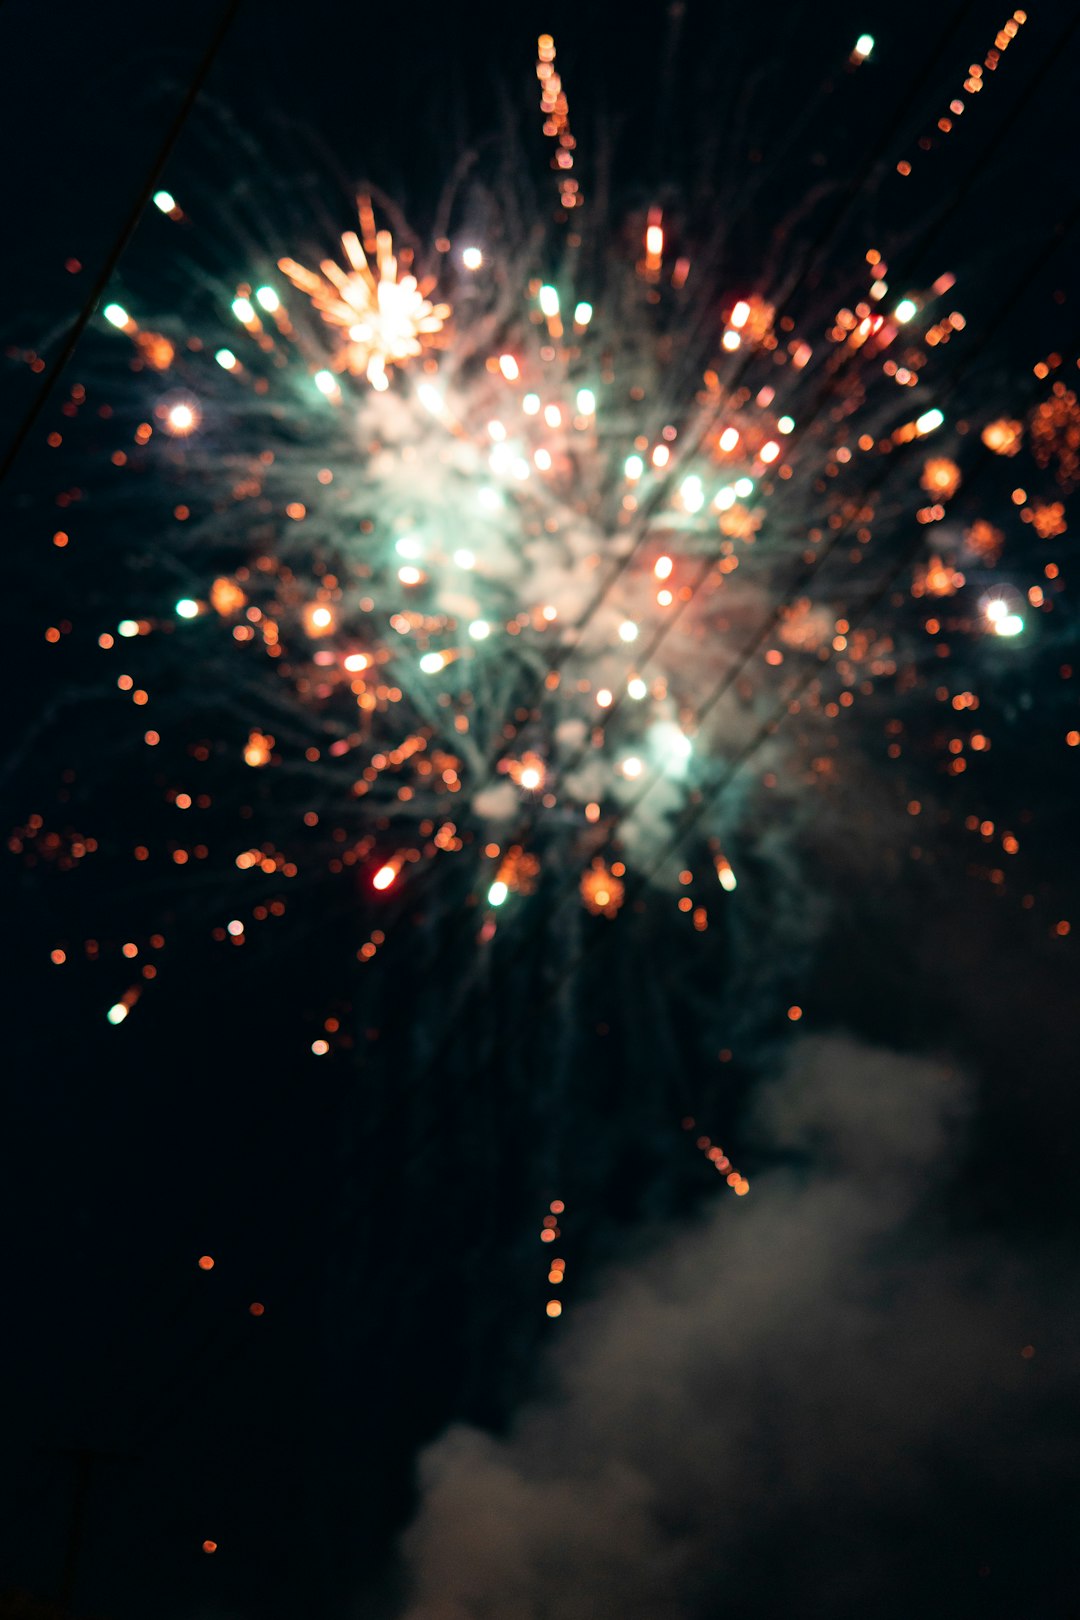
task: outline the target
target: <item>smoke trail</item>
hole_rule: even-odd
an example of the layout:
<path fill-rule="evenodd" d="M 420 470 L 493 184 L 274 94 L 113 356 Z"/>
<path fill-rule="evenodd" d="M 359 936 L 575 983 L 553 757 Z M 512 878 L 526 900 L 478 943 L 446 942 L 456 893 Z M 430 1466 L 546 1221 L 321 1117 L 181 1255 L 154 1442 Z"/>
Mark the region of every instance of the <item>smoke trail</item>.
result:
<path fill-rule="evenodd" d="M 752 1195 L 676 1236 L 661 1251 L 613 1276 L 595 1303 L 583 1309 L 552 1364 L 550 1385 L 501 1440 L 463 1426 L 448 1431 L 421 1459 L 421 1509 L 404 1542 L 413 1594 L 407 1620 L 647 1620 L 739 1614 L 898 1615 L 920 1600 L 926 1565 L 937 1570 L 937 1613 L 956 1613 L 1000 1552 L 991 1524 L 1022 1502 L 1046 1511 L 1070 1465 L 1060 1417 L 1048 1408 L 1048 1383 L 1063 1384 L 1074 1368 L 1049 1367 L 1024 1351 L 1040 1312 L 1034 1284 L 1017 1258 L 941 1238 L 939 1189 L 958 1155 L 971 1087 L 945 1065 L 832 1037 L 802 1041 L 757 1110 L 760 1138 L 784 1163 L 756 1177 Z M 910 1530 L 912 1559 L 893 1569 L 900 1524 Z"/>

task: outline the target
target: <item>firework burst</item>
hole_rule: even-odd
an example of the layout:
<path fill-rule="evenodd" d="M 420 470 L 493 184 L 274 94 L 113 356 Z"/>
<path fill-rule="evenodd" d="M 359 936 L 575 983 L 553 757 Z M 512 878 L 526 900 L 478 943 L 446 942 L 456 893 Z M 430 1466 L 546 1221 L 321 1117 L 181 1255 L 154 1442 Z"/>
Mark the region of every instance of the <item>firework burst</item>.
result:
<path fill-rule="evenodd" d="M 992 572 L 1018 539 L 984 517 L 979 494 L 996 467 L 1013 480 L 1029 436 L 1036 464 L 1012 498 L 1018 523 L 1043 544 L 1063 533 L 1062 494 L 1075 472 L 1075 399 L 1042 367 L 1052 391 L 1032 415 L 955 360 L 970 334 L 949 273 L 911 287 L 873 244 L 830 272 L 826 293 L 794 299 L 785 274 L 726 285 L 713 252 L 672 205 L 602 214 L 583 200 L 566 96 L 546 35 L 538 59 L 545 136 L 555 142 L 554 214 L 493 192 L 460 229 L 425 246 L 392 212 L 399 249 L 362 197 L 359 232 L 342 234 L 346 269 L 325 257 L 316 230 L 265 242 L 230 284 L 213 281 L 195 322 L 134 293 L 104 308 L 103 337 L 133 370 L 110 378 L 120 435 L 108 458 L 138 490 L 138 530 L 156 538 L 127 576 L 122 614 L 92 595 L 101 653 L 121 668 L 104 679 L 135 705 L 156 791 L 187 821 L 158 848 L 139 836 L 135 859 L 165 870 L 220 943 L 239 947 L 303 894 L 313 911 L 358 919 L 357 962 L 422 959 L 432 1027 L 451 1028 L 462 1003 L 453 982 L 500 984 L 523 1032 L 537 1009 L 536 980 L 570 1027 L 590 942 L 621 937 L 629 999 L 668 928 L 733 941 L 724 1016 L 736 1021 L 769 997 L 739 998 L 739 984 L 775 979 L 778 1017 L 814 932 L 806 856 L 822 823 L 856 829 L 868 816 L 867 759 L 901 760 L 890 814 L 909 814 L 991 748 L 985 720 L 936 739 L 910 780 L 912 712 L 931 695 L 966 716 L 981 681 L 1004 686 L 1056 590 L 1053 558 L 1013 580 Z M 329 1056 L 347 1036 L 337 1013 L 310 1050 Z M 761 918 L 783 912 L 784 951 L 762 946 Z M 415 1067 L 435 1063 L 431 1031 L 408 1033 Z M 128 1017 L 145 985 L 118 984 L 107 1004 Z M 842 842 L 856 867 L 873 842 L 853 834 Z M 501 970 L 489 962 L 495 934 L 512 938 Z"/>

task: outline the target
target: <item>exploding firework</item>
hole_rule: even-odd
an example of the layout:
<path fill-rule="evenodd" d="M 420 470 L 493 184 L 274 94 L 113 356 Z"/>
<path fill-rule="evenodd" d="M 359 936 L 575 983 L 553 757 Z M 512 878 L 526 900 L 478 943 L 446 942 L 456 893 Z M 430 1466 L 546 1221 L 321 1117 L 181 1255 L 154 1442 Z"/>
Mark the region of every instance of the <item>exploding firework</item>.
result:
<path fill-rule="evenodd" d="M 743 1100 L 780 1043 L 857 1008 L 872 1019 L 905 973 L 914 914 L 950 918 L 976 883 L 1009 918 L 1066 941 L 1069 911 L 1038 876 L 1027 771 L 1076 765 L 1066 524 L 1078 459 L 1072 352 L 1055 333 L 1010 373 L 1002 333 L 1024 342 L 1028 263 L 1049 262 L 1041 227 L 1009 251 L 989 210 L 998 288 L 921 223 L 937 147 L 979 160 L 997 60 L 968 72 L 966 116 L 882 146 L 839 230 L 842 171 L 733 158 L 738 184 L 667 172 L 673 144 L 633 176 L 607 174 L 592 147 L 591 91 L 544 36 L 524 105 L 533 144 L 452 155 L 443 198 L 412 192 L 408 214 L 376 186 L 262 161 L 242 175 L 244 141 L 229 140 L 227 165 L 172 171 L 86 338 L 41 457 L 50 511 L 26 505 L 44 543 L 29 608 L 52 701 L 17 748 L 30 788 L 12 816 L 8 842 L 39 898 L 32 927 L 47 993 L 103 1054 L 94 1076 L 133 1075 L 157 1100 L 165 1130 L 194 1144 L 176 1198 L 184 1223 L 202 1165 L 227 1142 L 229 1109 L 244 1121 L 223 1180 L 270 1189 L 244 1211 L 274 1262 L 226 1307 L 246 1331 L 289 1319 L 288 1283 L 303 1275 L 328 1308 L 291 1331 L 319 1341 L 326 1421 L 349 1455 L 336 1476 L 321 1449 L 312 1473 L 331 1495 L 359 1452 L 401 1489 L 413 1442 L 453 1415 L 501 1423 L 521 1393 L 543 1335 L 560 1335 L 629 1226 L 648 1229 L 714 1194 L 733 1230 L 769 1185 L 744 1128 Z M 186 1267 L 207 1289 L 235 1282 L 239 1248 L 221 1220 L 190 1236 Z M 788 151 L 876 72 L 878 48 L 862 38 Z M 437 1338 L 417 1399 L 416 1344 Z"/>
<path fill-rule="evenodd" d="M 515 1096 L 544 1098 L 534 1179 L 556 1174 L 561 1097 L 590 1058 L 579 1045 L 583 1011 L 609 996 L 626 1007 L 626 1053 L 652 1040 L 663 1108 L 686 1116 L 683 994 L 713 1050 L 748 1018 L 791 1020 L 795 985 L 815 933 L 808 875 L 825 848 L 841 883 L 861 874 L 869 821 L 918 813 L 992 746 L 978 685 L 1002 689 L 1055 595 L 1057 561 L 1019 550 L 1019 534 L 1050 543 L 1064 531 L 1064 505 L 1049 496 L 1075 476 L 1075 397 L 1058 382 L 1031 404 L 1032 494 L 1017 484 L 1007 539 L 992 477 L 1019 478 L 1029 402 L 983 389 L 952 273 L 913 287 L 880 245 L 832 267 L 827 292 L 813 295 L 781 272 L 728 286 L 710 241 L 672 204 L 592 211 L 550 38 L 537 53 L 545 137 L 555 142 L 553 194 L 539 208 L 498 190 L 430 245 L 362 196 L 359 233 L 343 231 L 344 269 L 312 226 L 302 241 L 273 233 L 232 282 L 213 281 L 194 321 L 135 288 L 104 308 L 100 350 L 111 389 L 107 465 L 128 479 L 141 536 L 119 608 L 88 592 L 107 685 L 133 705 L 153 787 L 173 818 L 163 837 L 132 835 L 135 862 L 157 881 L 131 902 L 131 936 L 161 939 L 161 890 L 180 928 L 236 949 L 287 913 L 347 917 L 360 979 L 353 1019 L 329 1011 L 306 1044 L 318 1058 L 346 1049 L 353 1026 L 395 1027 L 395 1063 L 425 1078 L 535 1040 Z M 159 973 L 151 960 L 109 990 L 106 1017 L 126 1022 Z M 718 942 L 667 996 L 657 990 L 657 960 L 687 960 L 701 935 Z M 925 742 L 925 703 L 946 705 L 956 724 Z M 94 840 L 63 838 L 49 857 L 74 866 Z M 14 842 L 35 857 L 52 833 L 27 823 Z M 867 784 L 881 757 L 898 762 L 894 787 Z"/>

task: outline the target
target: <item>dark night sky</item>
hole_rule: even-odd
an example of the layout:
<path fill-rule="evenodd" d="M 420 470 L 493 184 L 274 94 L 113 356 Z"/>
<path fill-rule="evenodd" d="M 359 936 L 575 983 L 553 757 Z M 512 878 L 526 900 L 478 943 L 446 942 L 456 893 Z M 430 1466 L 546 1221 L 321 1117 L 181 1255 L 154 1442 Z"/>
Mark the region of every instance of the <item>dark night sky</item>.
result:
<path fill-rule="evenodd" d="M 520 1051 L 485 1043 L 473 1066 L 461 1031 L 439 1086 L 414 1087 L 385 1048 L 427 993 L 439 921 L 419 919 L 415 951 L 350 1010 L 351 921 L 344 903 L 242 953 L 191 947 L 120 1041 L 102 1022 L 103 979 L 49 967 L 56 938 L 121 933 L 131 901 L 91 868 L 69 878 L 7 860 L 7 1403 L 0 1488 L 0 1587 L 57 1596 L 75 1492 L 74 1447 L 95 1450 L 73 1612 L 103 1620 L 237 1620 L 406 1614 L 395 1545 L 417 1510 L 416 1457 L 451 1425 L 410 1553 L 435 1619 L 704 1620 L 736 1606 L 748 1617 L 942 1614 L 1038 1620 L 1080 1615 L 1074 1468 L 1061 1435 L 1076 1431 L 1075 946 L 1047 941 L 1046 916 L 1077 916 L 1073 788 L 1059 742 L 1076 714 L 1036 667 L 1005 716 L 984 791 L 1005 819 L 1035 813 L 1021 884 L 1039 895 L 1038 920 L 993 898 L 954 825 L 940 829 L 932 876 L 907 860 L 908 830 L 883 824 L 875 860 L 827 825 L 804 834 L 799 859 L 817 873 L 823 915 L 812 949 L 785 963 L 781 892 L 767 889 L 759 931 L 775 948 L 759 989 L 812 1008 L 802 1046 L 781 1017 L 745 1015 L 746 1041 L 726 1075 L 702 1080 L 694 1067 L 720 1019 L 738 930 L 689 965 L 649 920 L 626 919 L 617 969 L 585 979 L 589 1026 L 578 1057 L 595 1093 L 568 1098 L 564 1159 L 520 1170 L 543 1101 Z M 533 138 L 535 34 L 554 33 L 580 138 L 613 137 L 615 186 L 631 205 L 695 195 L 738 215 L 730 268 L 748 280 L 814 174 L 846 187 L 902 108 L 911 147 L 1008 13 L 1003 2 L 645 7 L 590 5 L 372 8 L 248 0 L 163 182 L 195 202 L 241 171 L 274 217 L 331 173 L 373 179 L 424 229 L 456 151 L 498 129 L 504 102 Z M 9 4 L 0 13 L 6 248 L 0 268 L 2 343 L 56 350 L 220 8 Z M 1026 32 L 953 145 L 920 170 L 900 222 L 880 186 L 857 197 L 844 230 L 848 245 L 894 234 L 912 285 L 953 267 L 975 330 L 1071 202 L 1075 41 L 1057 50 L 1068 8 L 1035 0 Z M 64 744 L 21 748 L 59 692 L 40 639 L 58 587 L 36 538 L 58 479 L 34 443 L 4 491 L 12 769 L 3 778 L 4 834 L 55 793 Z M 982 350 L 988 375 L 1020 374 L 1051 345 L 1076 348 L 1068 246 Z M 584 1324 L 560 1341 L 542 1315 L 535 1214 L 576 1175 L 568 1233 Z M 718 1197 L 677 1123 L 693 1110 L 762 1178 L 761 1215 Z M 285 1055 L 330 1005 L 340 1005 L 356 1046 L 312 1074 Z M 131 247 L 131 274 L 183 276 L 155 215 Z M 88 831 L 136 827 L 135 782 L 121 763 Z M 680 1035 L 640 1046 L 630 1011 L 644 976 Z M 7 435 L 36 383 L 24 366 L 0 366 L 0 424 Z M 603 1460 L 647 1479 L 662 1506 L 644 1521 Z M 847 87 L 843 56 L 864 29 L 878 42 L 860 83 Z M 101 588 L 123 598 L 124 547 L 103 547 Z M 525 1416 L 498 1459 L 480 1436 Z M 969 189 L 964 178 L 1002 130 L 993 161 Z M 924 59 L 948 26 L 952 41 L 924 73 Z M 235 274 L 225 239 L 203 250 Z M 205 1251 L 222 1257 L 208 1277 L 192 1263 Z"/>

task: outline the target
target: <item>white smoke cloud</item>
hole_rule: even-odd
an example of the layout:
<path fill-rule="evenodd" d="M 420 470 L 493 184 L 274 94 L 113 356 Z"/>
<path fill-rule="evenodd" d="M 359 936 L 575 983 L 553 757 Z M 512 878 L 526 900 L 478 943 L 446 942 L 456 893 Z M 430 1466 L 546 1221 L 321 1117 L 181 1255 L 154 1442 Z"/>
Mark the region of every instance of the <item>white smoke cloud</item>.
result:
<path fill-rule="evenodd" d="M 420 1511 L 404 1542 L 412 1594 L 406 1620 L 711 1620 L 730 1614 L 899 1615 L 920 1594 L 915 1568 L 896 1579 L 883 1568 L 888 1527 L 912 1513 L 948 1524 L 947 1470 L 959 1465 L 991 1486 L 1023 1492 L 1044 1472 L 1068 1477 L 1068 1446 L 1053 1423 L 1040 1430 L 1029 1361 L 1020 1356 L 1037 1309 L 1019 1263 L 932 1236 L 938 1188 L 957 1155 L 971 1086 L 942 1063 L 869 1048 L 845 1038 L 814 1038 L 794 1047 L 785 1075 L 762 1096 L 756 1127 L 787 1164 L 757 1176 L 746 1199 L 722 1199 L 704 1222 L 610 1279 L 594 1304 L 569 1305 L 548 1391 L 524 1411 L 505 1439 L 459 1425 L 422 1456 Z"/>

